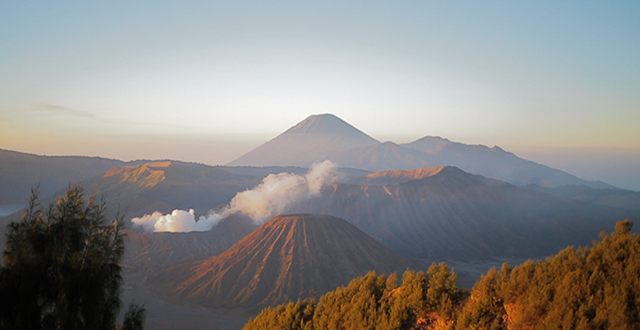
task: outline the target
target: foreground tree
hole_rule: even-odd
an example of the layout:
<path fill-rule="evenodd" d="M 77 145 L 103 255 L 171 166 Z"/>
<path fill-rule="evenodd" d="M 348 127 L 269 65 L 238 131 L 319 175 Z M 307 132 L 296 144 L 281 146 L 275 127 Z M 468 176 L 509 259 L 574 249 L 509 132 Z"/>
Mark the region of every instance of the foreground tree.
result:
<path fill-rule="evenodd" d="M 0 270 L 0 329 L 67 329 L 72 330 L 95 329 L 142 329 L 144 322 L 144 308 L 134 305 L 130 306 L 122 325 L 117 325 L 116 318 L 121 306 L 120 299 L 122 278 L 120 262 L 124 254 L 123 221 L 120 216 L 110 223 L 105 220 L 105 201 L 98 202 L 92 197 L 85 203 L 82 187 L 70 187 L 65 195 L 45 211 L 39 206 L 37 189 L 33 190 L 27 209 L 20 221 L 11 223 L 8 228 L 6 248 L 3 255 L 3 265 Z"/>
<path fill-rule="evenodd" d="M 561 251 L 556 255 L 540 261 L 528 261 L 513 268 L 504 265 L 500 271 L 492 269 L 476 283 L 468 300 L 457 321 L 457 329 L 618 329 L 625 330 L 640 329 L 640 235 L 631 232 L 632 224 L 628 219 L 617 223 L 614 232 L 609 235 L 603 233 L 600 241 L 593 246 L 579 248 L 569 247 Z"/>

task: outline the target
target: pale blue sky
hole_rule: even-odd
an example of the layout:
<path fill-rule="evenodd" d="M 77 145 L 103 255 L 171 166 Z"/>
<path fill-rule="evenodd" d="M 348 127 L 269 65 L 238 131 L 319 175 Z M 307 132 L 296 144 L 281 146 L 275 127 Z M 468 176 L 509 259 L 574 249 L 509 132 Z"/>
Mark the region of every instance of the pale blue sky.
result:
<path fill-rule="evenodd" d="M 564 169 L 588 179 L 600 179 L 616 184 L 635 180 L 636 191 L 640 186 L 640 145 L 640 1 L 601 2 L 583 1 L 492 2 L 466 1 L 356 1 L 324 2 L 281 1 L 175 2 L 159 1 L 49 2 L 7 1 L 0 3 L 0 148 L 43 154 L 71 154 L 94 155 L 124 159 L 147 158 L 170 158 L 214 164 L 226 163 L 312 114 L 332 112 L 375 138 L 403 143 L 434 134 L 464 143 L 498 145 L 521 156 Z M 623 173 L 612 179 L 603 174 L 602 156 L 606 155 Z M 592 156 L 570 163 L 563 150 Z"/>

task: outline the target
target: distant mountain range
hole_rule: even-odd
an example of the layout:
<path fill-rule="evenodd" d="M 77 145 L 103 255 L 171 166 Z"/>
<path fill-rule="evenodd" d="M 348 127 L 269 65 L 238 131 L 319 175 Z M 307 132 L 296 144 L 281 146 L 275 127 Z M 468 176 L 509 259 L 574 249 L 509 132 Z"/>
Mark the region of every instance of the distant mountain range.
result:
<path fill-rule="evenodd" d="M 377 171 L 400 169 L 411 169 L 442 166 L 455 166 L 467 172 L 501 180 L 516 185 L 527 185 L 534 184 L 544 187 L 554 187 L 564 185 L 583 185 L 599 189 L 615 187 L 599 181 L 586 181 L 565 172 L 523 159 L 498 147 L 489 148 L 481 145 L 468 145 L 454 142 L 438 137 L 428 136 L 407 144 L 396 144 L 392 142 L 379 142 L 334 115 L 323 114 L 311 116 L 276 137 L 230 163 L 229 166 L 296 166 L 309 167 L 312 163 L 329 159 L 343 167 Z"/>
<path fill-rule="evenodd" d="M 381 143 L 337 117 L 329 114 L 311 116 L 269 141 L 225 166 L 216 167 L 233 174 L 246 175 L 260 178 L 270 173 L 287 172 L 302 173 L 315 162 L 331 159 L 342 168 L 352 168 L 348 176 L 364 175 L 368 171 L 401 170 L 445 166 L 455 166 L 467 172 L 501 180 L 518 186 L 535 185 L 545 188 L 553 188 L 566 185 L 585 186 L 596 189 L 616 189 L 612 186 L 598 181 L 586 181 L 564 172 L 520 158 L 497 147 L 490 148 L 480 145 L 466 145 L 438 137 L 425 137 L 409 144 Z M 81 181 L 93 186 L 103 186 L 108 183 L 96 181 L 95 177 L 100 176 L 113 167 L 134 166 L 160 161 L 139 160 L 130 162 L 96 157 L 68 156 L 41 156 L 0 149 L 0 216 L 9 214 L 19 209 L 25 204 L 31 188 L 38 185 L 42 196 L 48 196 L 64 190 L 68 185 Z M 173 165 L 181 167 L 189 166 L 197 172 L 198 168 L 203 171 L 200 175 L 210 175 L 210 166 L 171 161 Z M 183 205 L 165 205 L 157 204 L 158 211 Z M 192 201 L 197 199 L 194 193 L 187 196 Z M 157 190 L 170 184 L 165 181 Z M 228 198 L 231 188 L 227 194 L 216 194 Z"/>

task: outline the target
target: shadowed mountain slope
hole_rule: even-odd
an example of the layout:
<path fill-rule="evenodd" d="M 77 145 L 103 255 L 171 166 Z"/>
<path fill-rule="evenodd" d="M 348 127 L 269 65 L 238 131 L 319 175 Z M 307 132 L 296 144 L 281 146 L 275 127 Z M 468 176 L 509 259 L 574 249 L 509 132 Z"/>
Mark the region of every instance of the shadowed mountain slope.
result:
<path fill-rule="evenodd" d="M 599 205 L 603 205 L 626 209 L 640 212 L 640 192 L 636 192 L 622 189 L 595 189 L 582 185 L 570 185 L 551 188 L 546 188 L 535 185 L 525 186 L 529 189 L 546 193 L 556 196 L 567 198 Z"/>
<path fill-rule="evenodd" d="M 170 268 L 151 277 L 148 282 L 171 300 L 209 307 L 238 307 L 249 308 L 273 305 L 310 296 L 318 296 L 341 285 L 347 284 L 352 278 L 366 274 L 371 269 L 381 273 L 400 272 L 409 267 L 424 267 L 419 263 L 410 261 L 388 250 L 366 234 L 342 219 L 321 215 L 298 214 L 275 217 L 220 255 L 203 261 L 180 265 Z"/>
<path fill-rule="evenodd" d="M 583 184 L 597 189 L 614 188 L 614 187 L 599 181 L 586 181 L 565 172 L 521 158 L 496 146 L 492 148 L 481 145 L 468 145 L 450 141 L 444 138 L 427 136 L 411 143 L 399 145 L 426 153 L 425 159 L 433 166 L 449 165 L 458 167 L 467 172 L 492 178 L 518 185 L 536 184 L 542 186 L 549 187 L 563 185 Z"/>
<path fill-rule="evenodd" d="M 380 171 L 401 169 L 413 169 L 423 167 L 433 167 L 423 159 L 423 155 L 418 151 L 401 147 L 392 142 L 385 142 L 375 145 L 355 148 L 334 150 L 327 154 L 327 158 L 341 165 L 339 166 L 365 169 L 373 171 Z"/>
<path fill-rule="evenodd" d="M 283 133 L 228 164 L 234 166 L 250 165 L 255 166 L 298 166 L 309 167 L 315 162 L 323 161 L 329 151 L 377 145 L 379 142 L 335 116 L 330 114 L 312 115 Z"/>
<path fill-rule="evenodd" d="M 603 230 L 612 226 L 618 220 L 628 218 L 638 218 L 638 212 L 605 206 L 595 205 L 558 197 L 521 188 L 499 181 L 467 173 L 455 167 L 445 167 L 433 169 L 399 172 L 373 173 L 371 177 L 393 177 L 392 173 L 405 174 L 405 182 L 382 185 L 335 184 L 324 188 L 320 197 L 308 200 L 291 208 L 287 212 L 322 212 L 346 219 L 388 247 L 403 255 L 435 261 L 442 260 L 466 260 L 546 256 L 568 245 L 586 245 Z"/>
<path fill-rule="evenodd" d="M 46 196 L 64 189 L 70 184 L 81 179 L 86 179 L 103 173 L 112 167 L 125 165 L 124 161 L 95 157 L 63 156 L 42 156 L 0 149 L 0 209 L 4 205 L 18 205 L 15 210 L 9 210 L 3 214 L 11 213 L 26 204 L 30 193 L 30 189 L 39 183 L 41 195 Z"/>
<path fill-rule="evenodd" d="M 204 214 L 211 209 L 229 202 L 237 192 L 253 187 L 262 181 L 262 177 L 250 175 L 232 173 L 215 167 L 200 164 L 169 161 L 158 161 L 132 165 L 121 165 L 109 168 L 90 178 L 77 181 L 64 181 L 64 186 L 53 191 L 40 189 L 40 204 L 46 206 L 57 199 L 56 193 L 60 193 L 71 184 L 78 184 L 84 188 L 86 195 L 105 196 L 107 203 L 107 218 L 111 219 L 119 212 L 127 222 L 132 218 L 155 212 L 169 213 L 175 209 L 189 210 L 193 208 L 198 214 Z M 30 187 L 24 187 L 25 192 L 21 196 L 22 202 L 16 205 L 15 212 L 5 217 L 0 216 L 0 244 L 4 243 L 4 234 L 9 221 L 18 221 L 28 200 Z"/>
<path fill-rule="evenodd" d="M 553 187 L 561 185 L 572 185 L 579 184 L 589 186 L 597 189 L 614 188 L 613 186 L 597 181 L 586 181 L 565 172 L 521 158 L 498 147 L 489 148 L 481 145 L 468 145 L 451 142 L 445 139 L 427 137 L 410 144 L 398 145 L 392 142 L 387 142 L 376 145 L 349 149 L 333 150 L 327 154 L 327 158 L 345 167 L 361 168 L 375 171 L 398 170 L 446 166 L 456 166 L 470 173 L 496 179 L 520 186 L 534 184 L 546 187 Z M 425 139 L 442 141 L 437 148 L 425 148 L 422 143 Z"/>

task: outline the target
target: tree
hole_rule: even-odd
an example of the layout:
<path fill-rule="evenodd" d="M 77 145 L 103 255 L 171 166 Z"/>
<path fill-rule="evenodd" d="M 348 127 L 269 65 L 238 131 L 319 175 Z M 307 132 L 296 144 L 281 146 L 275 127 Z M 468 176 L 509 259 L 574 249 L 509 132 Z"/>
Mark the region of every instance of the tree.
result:
<path fill-rule="evenodd" d="M 124 253 L 123 233 L 124 223 L 121 216 L 110 222 L 105 221 L 106 205 L 103 199 L 100 203 L 93 196 L 85 203 L 82 187 L 69 187 L 64 196 L 44 210 L 39 206 L 37 189 L 33 189 L 27 209 L 19 222 L 12 222 L 8 228 L 6 248 L 3 255 L 4 266 L 0 266 L 0 329 L 67 329 L 72 330 L 95 329 L 113 330 L 118 328 L 127 329 L 142 329 L 144 322 L 144 307 L 131 305 L 122 325 L 117 324 L 116 317 L 120 309 L 120 299 L 122 280 L 122 270 L 120 263 Z"/>
<path fill-rule="evenodd" d="M 312 320 L 316 304 L 314 299 L 305 299 L 304 301 L 290 302 L 286 304 L 280 305 L 274 308 L 269 307 L 263 310 L 255 319 L 251 318 L 243 328 L 245 330 L 277 329 L 298 330 L 313 330 Z"/>
<path fill-rule="evenodd" d="M 500 284 L 501 274 L 494 268 L 491 269 L 477 281 L 472 290 L 471 295 L 460 313 L 458 317 L 456 329 L 471 329 L 482 330 L 505 329 L 504 318 L 505 313 L 499 288 Z"/>

